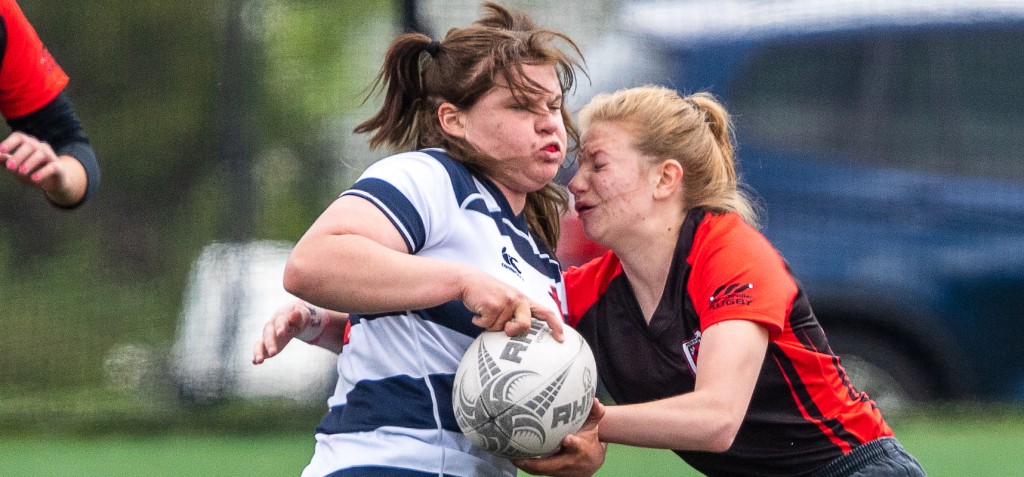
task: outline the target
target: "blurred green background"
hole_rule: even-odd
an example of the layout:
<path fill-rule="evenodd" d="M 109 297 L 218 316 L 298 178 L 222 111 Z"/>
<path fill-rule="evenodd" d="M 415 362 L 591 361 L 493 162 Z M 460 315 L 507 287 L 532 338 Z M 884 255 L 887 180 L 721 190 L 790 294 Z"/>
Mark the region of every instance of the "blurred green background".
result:
<path fill-rule="evenodd" d="M 37 193 L 6 179 L 0 186 L 0 296 L 5 326 L 0 382 L 4 397 L 51 393 L 55 390 L 93 390 L 104 387 L 104 357 L 118 343 L 140 343 L 166 349 L 174 338 L 189 267 L 204 245 L 217 240 L 276 239 L 294 242 L 354 172 L 340 156 L 339 117 L 357 110 L 376 67 L 361 45 L 369 28 L 379 28 L 378 37 L 394 35 L 391 3 L 310 0 L 281 2 L 204 1 L 141 1 L 128 4 L 110 1 L 52 2 L 26 0 L 19 3 L 71 80 L 68 90 L 103 166 L 102 189 L 93 202 L 71 213 L 51 208 Z M 241 23 L 240 41 L 229 41 L 228 23 Z"/>
<path fill-rule="evenodd" d="M 365 91 L 378 67 L 383 48 L 399 27 L 393 2 L 318 0 L 280 1 L 203 0 L 118 2 L 106 0 L 60 1 L 23 0 L 18 2 L 54 57 L 72 79 L 67 89 L 103 168 L 101 190 L 91 203 L 71 213 L 53 208 L 37 193 L 5 177 L 0 184 L 0 324 L 0 431 L 0 475 L 109 475 L 118 467 L 135 474 L 140 466 L 107 461 L 107 452 L 97 449 L 98 463 L 55 460 L 32 453 L 31 442 L 45 442 L 52 451 L 56 437 L 90 441 L 108 436 L 281 433 L 307 436 L 294 442 L 306 454 L 285 468 L 296 475 L 311 452 L 311 433 L 324 406 L 323 394 L 304 400 L 240 400 L 227 396 L 214 402 L 198 403 L 181 398 L 168 369 L 169 354 L 175 340 L 190 269 L 204 247 L 212 242 L 266 239 L 294 242 L 330 201 L 363 168 L 364 158 L 343 153 L 353 119 L 372 106 L 362 106 Z M 263 466 L 244 456 L 224 461 L 247 465 L 244 475 Z M 176 473 L 171 475 L 227 475 L 213 468 Z M 188 452 L 178 450 L 171 461 Z M 163 467 L 155 460 L 146 467 Z"/>
<path fill-rule="evenodd" d="M 63 1 L 22 0 L 18 2 L 71 80 L 68 91 L 101 162 L 104 182 L 93 202 L 71 213 L 52 208 L 39 194 L 5 178 L 0 183 L 0 433 L 0 475 L 297 475 L 312 453 L 312 432 L 324 407 L 322 397 L 241 399 L 227 394 L 211 401 L 183 400 L 167 364 L 179 330 L 182 306 L 194 262 L 208 244 L 220 241 L 277 240 L 293 244 L 339 191 L 352 182 L 371 158 L 362 141 L 349 135 L 354 124 L 374 109 L 362 101 L 387 44 L 401 29 L 400 2 L 331 0 Z M 891 418 L 897 434 L 933 475 L 1023 475 L 1024 417 L 1015 404 L 940 403 Z M 669 452 L 613 450 L 602 475 L 696 475 Z M 507 2 L 537 12 L 542 23 L 558 10 L 557 2 Z M 595 1 L 586 10 L 596 26 L 617 2 Z M 477 16 L 475 1 L 454 15 L 446 20 L 462 24 Z"/>

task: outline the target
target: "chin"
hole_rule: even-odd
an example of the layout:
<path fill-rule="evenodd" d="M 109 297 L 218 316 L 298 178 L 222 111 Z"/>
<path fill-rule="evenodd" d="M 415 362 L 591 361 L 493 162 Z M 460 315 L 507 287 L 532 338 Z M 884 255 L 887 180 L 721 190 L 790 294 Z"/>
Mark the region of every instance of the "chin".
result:
<path fill-rule="evenodd" d="M 552 175 L 544 177 L 532 182 L 534 187 L 531 187 L 531 190 L 537 191 L 543 189 L 546 185 L 551 184 L 555 177 L 554 173 Z"/>
<path fill-rule="evenodd" d="M 603 243 L 600 231 L 596 227 L 587 225 L 586 221 L 583 221 L 583 230 L 586 237 L 597 244 L 607 248 L 607 246 Z"/>

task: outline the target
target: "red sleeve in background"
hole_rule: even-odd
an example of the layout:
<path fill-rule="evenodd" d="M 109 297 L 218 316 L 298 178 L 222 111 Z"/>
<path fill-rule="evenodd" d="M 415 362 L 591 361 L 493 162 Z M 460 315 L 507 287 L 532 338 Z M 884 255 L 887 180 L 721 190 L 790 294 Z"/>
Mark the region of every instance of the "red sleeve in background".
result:
<path fill-rule="evenodd" d="M 68 82 L 68 77 L 45 48 L 34 29 L 14 0 L 0 0 L 0 14 L 6 30 L 6 46 L 0 66 L 0 114 L 9 119 L 24 116 L 39 109 L 54 99 L 64 88 Z"/>

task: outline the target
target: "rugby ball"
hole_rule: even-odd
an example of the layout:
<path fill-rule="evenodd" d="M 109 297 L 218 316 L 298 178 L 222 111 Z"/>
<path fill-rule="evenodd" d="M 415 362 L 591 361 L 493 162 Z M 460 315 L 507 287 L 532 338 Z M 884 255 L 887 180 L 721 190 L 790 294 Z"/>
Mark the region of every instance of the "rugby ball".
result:
<path fill-rule="evenodd" d="M 496 455 L 508 458 L 544 457 L 555 452 L 565 436 L 579 430 L 590 412 L 596 391 L 597 376 L 595 359 L 588 345 L 576 331 L 567 326 L 563 327 L 565 340 L 560 344 L 551 335 L 551 330 L 545 322 L 533 318 L 530 330 L 523 335 L 511 337 L 502 332 L 484 332 L 475 339 L 461 360 L 454 381 L 453 404 L 456 420 L 460 428 L 473 444 Z"/>

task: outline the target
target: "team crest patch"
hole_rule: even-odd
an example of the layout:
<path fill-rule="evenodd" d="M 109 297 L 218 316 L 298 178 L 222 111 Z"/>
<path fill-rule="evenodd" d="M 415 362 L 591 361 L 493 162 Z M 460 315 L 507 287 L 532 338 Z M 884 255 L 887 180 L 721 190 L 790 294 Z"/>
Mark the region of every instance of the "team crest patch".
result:
<path fill-rule="evenodd" d="M 750 305 L 752 301 L 752 297 L 746 292 L 754 287 L 753 283 L 743 284 L 733 283 L 735 284 L 723 285 L 717 288 L 709 299 L 710 303 L 710 309 L 716 309 L 724 306 L 733 305 Z"/>
<path fill-rule="evenodd" d="M 698 329 L 694 334 L 693 338 L 683 343 L 683 354 L 686 359 L 692 374 L 696 377 L 696 363 L 698 356 L 701 337 L 701 333 Z"/>

